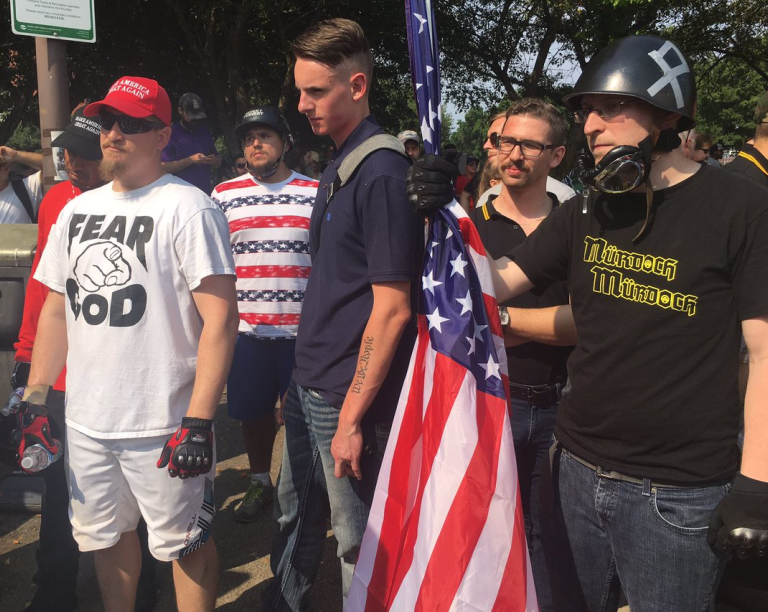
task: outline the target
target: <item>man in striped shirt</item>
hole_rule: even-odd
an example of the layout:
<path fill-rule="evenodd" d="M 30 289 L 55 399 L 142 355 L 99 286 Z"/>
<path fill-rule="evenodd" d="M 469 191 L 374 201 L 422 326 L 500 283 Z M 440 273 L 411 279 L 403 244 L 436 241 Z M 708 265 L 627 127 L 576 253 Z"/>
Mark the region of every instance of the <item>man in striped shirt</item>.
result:
<path fill-rule="evenodd" d="M 253 522 L 272 498 L 273 490 L 269 474 L 275 431 L 273 409 L 277 399 L 285 396 L 293 370 L 295 338 L 306 284 L 311 264 L 309 252 L 309 221 L 319 182 L 290 170 L 283 160 L 293 143 L 290 127 L 276 108 L 258 107 L 248 111 L 236 127 L 236 133 L 242 143 L 249 173 L 219 184 L 213 191 L 212 198 L 222 209 L 228 219 L 237 274 L 237 293 L 240 318 L 239 331 L 232 368 L 228 380 L 228 404 L 230 417 L 241 421 L 244 441 L 251 469 L 251 482 L 244 496 L 235 509 L 235 518 L 240 522 Z"/>

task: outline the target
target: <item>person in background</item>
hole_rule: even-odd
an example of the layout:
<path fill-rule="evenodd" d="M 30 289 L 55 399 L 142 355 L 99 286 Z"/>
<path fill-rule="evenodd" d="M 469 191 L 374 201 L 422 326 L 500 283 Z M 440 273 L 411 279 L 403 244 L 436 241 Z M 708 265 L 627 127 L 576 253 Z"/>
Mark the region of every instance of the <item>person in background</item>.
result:
<path fill-rule="evenodd" d="M 755 111 L 755 121 L 756 125 L 755 134 L 751 144 L 746 142 L 736 157 L 723 167 L 728 171 L 748 178 L 768 188 L 768 91 L 759 98 Z"/>
<path fill-rule="evenodd" d="M 413 160 L 417 159 L 421 154 L 419 138 L 416 132 L 412 130 L 405 130 L 398 133 L 397 138 L 404 146 L 406 154 Z"/>
<path fill-rule="evenodd" d="M 233 178 L 246 175 L 248 172 L 247 166 L 247 162 L 245 157 L 241 155 L 234 160 L 232 167 L 232 172 Z"/>
<path fill-rule="evenodd" d="M 712 138 L 706 134 L 697 132 L 695 136 L 695 145 L 691 153 L 691 159 L 697 163 L 706 164 L 720 168 L 720 164 L 710 157 L 710 151 L 712 146 Z"/>
<path fill-rule="evenodd" d="M 200 189 L 207 195 L 211 193 L 211 169 L 218 169 L 223 161 L 216 149 L 212 134 L 204 124 L 206 117 L 201 98 L 196 94 L 189 92 L 181 96 L 177 109 L 180 116 L 180 121 L 171 125 L 171 138 L 162 153 L 162 166 L 165 171 L 175 175 Z"/>
<path fill-rule="evenodd" d="M 234 519 L 243 523 L 254 522 L 273 499 L 273 487 L 269 474 L 276 431 L 274 408 L 278 397 L 282 401 L 288 388 L 294 365 L 295 339 L 310 265 L 308 227 L 318 183 L 288 168 L 284 160 L 293 144 L 293 137 L 286 121 L 276 108 L 267 106 L 249 109 L 234 130 L 243 145 L 249 172 L 218 185 L 212 193 L 212 199 L 223 211 L 230 225 L 230 240 L 238 274 L 237 289 L 240 320 L 234 358 L 227 382 L 229 416 L 240 422 L 251 473 L 248 489 L 234 510 Z"/>
<path fill-rule="evenodd" d="M 539 505 L 541 473 L 551 442 L 561 393 L 567 382 L 567 360 L 576 336 L 554 342 L 551 338 L 521 337 L 511 325 L 524 317 L 538 314 L 533 310 L 569 304 L 567 283 L 561 281 L 539 287 L 500 305 L 500 318 L 504 330 L 510 381 L 512 430 L 528 548 L 540 612 L 552 612 L 552 588 L 542 547 Z M 535 98 L 525 98 L 511 104 L 497 141 L 496 163 L 485 164 L 497 172 L 503 185 L 500 195 L 490 197 L 484 206 L 469 212 L 487 252 L 494 258 L 500 257 L 535 232 L 540 223 L 561 205 L 556 196 L 547 192 L 548 172 L 560 164 L 564 155 L 567 126 L 560 112 L 551 104 Z"/>
<path fill-rule="evenodd" d="M 19 151 L 7 146 L 0 146 L 0 223 L 33 223 L 37 221 L 37 212 L 43 197 L 42 182 L 42 154 L 33 152 Z M 17 162 L 40 170 L 23 179 L 10 179 L 11 166 L 12 162 Z"/>

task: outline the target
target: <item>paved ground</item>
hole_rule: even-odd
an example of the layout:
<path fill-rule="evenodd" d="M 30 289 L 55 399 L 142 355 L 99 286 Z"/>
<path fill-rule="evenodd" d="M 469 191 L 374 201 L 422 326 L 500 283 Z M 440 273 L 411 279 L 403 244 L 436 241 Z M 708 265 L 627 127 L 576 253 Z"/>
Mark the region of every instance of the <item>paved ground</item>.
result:
<path fill-rule="evenodd" d="M 226 407 L 222 403 L 217 420 L 218 465 L 216 483 L 216 497 L 218 512 L 212 528 L 220 556 L 221 576 L 217 610 L 223 612 L 258 611 L 263 590 L 272 575 L 269 566 L 269 553 L 275 526 L 271 516 L 262 516 L 254 523 L 242 525 L 233 521 L 233 508 L 247 485 L 248 467 L 238 426 L 226 416 Z M 34 556 L 39 528 L 39 515 L 0 513 L 0 611 L 5 612 L 21 612 L 31 599 L 35 589 L 31 579 L 37 567 Z M 312 596 L 313 612 L 340 612 L 341 608 L 338 587 L 341 581 L 332 538 L 329 534 L 322 566 Z M 80 612 L 99 612 L 102 608 L 95 577 L 92 554 L 84 554 L 81 559 L 79 584 Z M 176 611 L 170 565 L 160 563 L 158 567 L 159 596 L 156 612 Z M 273 482 L 277 475 L 282 448 L 282 430 L 277 440 L 272 469 Z"/>
<path fill-rule="evenodd" d="M 238 425 L 226 416 L 226 404 L 221 404 L 217 420 L 218 463 L 216 485 L 217 516 L 212 528 L 220 556 L 221 576 L 217 610 L 221 612 L 258 611 L 265 586 L 272 576 L 269 564 L 270 545 L 276 526 L 271 516 L 266 515 L 246 526 L 233 521 L 233 508 L 246 487 L 249 473 Z M 0 513 L 0 611 L 5 612 L 21 612 L 31 599 L 35 589 L 31 579 L 37 567 L 34 556 L 39 528 L 39 515 Z M 340 579 L 333 538 L 329 532 L 323 560 L 312 595 L 312 612 L 341 612 L 339 589 Z M 92 553 L 81 556 L 78 592 L 80 600 L 79 612 L 99 612 L 102 608 L 95 577 Z M 159 563 L 158 568 L 159 595 L 155 612 L 172 612 L 176 610 L 170 565 Z M 276 442 L 272 472 L 273 483 L 278 473 L 283 437 L 281 431 Z M 629 608 L 624 608 L 619 612 L 629 612 Z"/>

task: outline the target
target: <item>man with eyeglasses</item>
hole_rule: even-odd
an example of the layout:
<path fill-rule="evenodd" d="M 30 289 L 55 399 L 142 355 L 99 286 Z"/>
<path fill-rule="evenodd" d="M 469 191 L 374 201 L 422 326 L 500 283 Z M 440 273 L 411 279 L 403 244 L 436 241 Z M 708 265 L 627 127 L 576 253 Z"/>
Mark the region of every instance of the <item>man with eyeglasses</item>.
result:
<path fill-rule="evenodd" d="M 673 43 L 654 36 L 634 36 L 619 40 L 595 55 L 564 102 L 583 126 L 593 158 L 583 160 L 582 180 L 593 187 L 545 219 L 529 239 L 497 262 L 496 292 L 501 301 L 549 281 L 568 280 L 579 341 L 568 362 L 569 381 L 562 395 L 551 454 L 551 477 L 542 478 L 542 538 L 553 585 L 556 611 L 616 610 L 622 589 L 632 610 L 663 611 L 714 610 L 714 595 L 726 555 L 749 557 L 765 554 L 768 541 L 768 204 L 761 187 L 686 159 L 677 134 L 694 126 L 695 79 L 687 59 Z M 751 355 L 745 411 L 746 433 L 742 457 L 737 446 L 740 409 L 736 378 L 741 327 Z"/>
<path fill-rule="evenodd" d="M 235 354 L 227 385 L 229 416 L 240 421 L 251 472 L 249 486 L 234 511 L 234 519 L 242 523 L 254 522 L 273 499 L 273 487 L 269 474 L 276 431 L 274 408 L 278 397 L 282 401 L 287 392 L 293 369 L 296 337 L 304 293 L 311 265 L 309 250 L 309 222 L 319 183 L 288 168 L 283 159 L 293 146 L 293 137 L 288 123 L 276 108 L 267 106 L 248 110 L 235 128 L 246 155 L 248 175 L 223 182 L 214 189 L 211 197 L 222 209 L 230 225 L 230 238 L 238 275 L 237 289 L 240 318 Z"/>
<path fill-rule="evenodd" d="M 526 533 L 540 612 L 552 611 L 551 588 L 540 538 L 539 491 L 541 469 L 551 442 L 560 394 L 567 380 L 566 362 L 573 346 L 552 346 L 552 342 L 572 345 L 576 340 L 521 337 L 519 328 L 510 328 L 510 323 L 541 315 L 536 309 L 569 305 L 568 290 L 565 282 L 557 282 L 529 291 L 501 305 L 500 314 L 505 331 L 512 409 L 511 421 Z M 532 234 L 543 220 L 561 206 L 556 196 L 547 192 L 548 172 L 559 165 L 564 156 L 567 127 L 561 113 L 550 104 L 542 100 L 527 98 L 513 103 L 507 111 L 495 137 L 494 157 L 486 163 L 498 163 L 503 187 L 499 196 L 491 195 L 484 206 L 469 212 L 490 257 L 500 258 Z"/>
<path fill-rule="evenodd" d="M 66 423 L 66 455 L 73 534 L 81 551 L 94 551 L 97 577 L 106 610 L 133 611 L 141 562 L 136 527 L 140 516 L 147 522 L 150 552 L 157 560 L 172 561 L 178 608 L 213 611 L 218 580 L 218 558 L 209 527 L 215 513 L 213 490 L 215 463 L 212 423 L 231 361 L 237 325 L 234 268 L 225 217 L 203 192 L 162 171 L 161 154 L 170 136 L 170 100 L 155 80 L 123 76 L 113 84 L 104 100 L 86 106 L 85 117 L 99 117 L 102 156 L 101 173 L 110 183 L 77 196 L 60 214 L 34 277 L 50 289 L 41 313 L 28 382 L 20 409 L 20 421 L 54 457 L 60 443 L 49 435 L 47 404 L 50 390 L 66 361 L 67 370 Z"/>
<path fill-rule="evenodd" d="M 490 196 L 498 196 L 501 192 L 503 185 L 499 184 L 481 192 L 479 191 L 481 175 L 479 172 L 464 188 L 460 195 L 459 201 L 463 208 L 468 209 L 471 197 L 477 196 L 477 208 L 482 207 Z M 495 163 L 496 149 L 496 140 L 506 120 L 506 111 L 495 114 L 491 117 L 486 140 L 483 144 L 483 148 L 487 155 L 486 164 Z M 554 194 L 560 202 L 564 202 L 575 195 L 575 191 L 567 185 L 549 176 L 546 181 L 546 188 L 547 192 Z"/>

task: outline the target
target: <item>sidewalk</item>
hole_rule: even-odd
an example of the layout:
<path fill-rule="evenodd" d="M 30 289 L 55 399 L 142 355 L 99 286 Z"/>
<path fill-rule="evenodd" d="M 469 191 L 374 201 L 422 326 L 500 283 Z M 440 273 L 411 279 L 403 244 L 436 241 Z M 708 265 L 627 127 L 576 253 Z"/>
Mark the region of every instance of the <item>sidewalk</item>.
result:
<path fill-rule="evenodd" d="M 233 520 L 234 506 L 246 488 L 249 471 L 238 424 L 228 418 L 225 402 L 219 406 L 216 422 L 218 457 L 216 488 L 217 515 L 211 528 L 219 551 L 221 571 L 217 612 L 259 612 L 263 590 L 272 576 L 269 564 L 269 554 L 276 523 L 267 513 L 251 524 L 239 524 Z M 29 603 L 35 590 L 32 577 L 36 569 L 35 553 L 40 522 L 40 516 L 0 513 L 0 609 L 4 612 L 21 612 Z M 312 612 L 341 612 L 339 567 L 335 552 L 335 540 L 329 531 L 324 556 L 312 594 Z M 77 612 L 101 612 L 102 607 L 95 576 L 92 553 L 81 555 L 78 594 L 80 602 Z M 170 564 L 158 563 L 159 594 L 155 612 L 172 612 L 176 611 Z M 282 428 L 276 440 L 271 471 L 273 483 L 277 479 L 282 452 L 283 434 Z M 619 612 L 629 612 L 629 608 L 622 608 Z"/>
<path fill-rule="evenodd" d="M 252 524 L 240 524 L 233 520 L 234 506 L 246 488 L 249 471 L 238 424 L 227 417 L 226 404 L 221 403 L 216 420 L 218 453 L 216 488 L 217 515 L 212 525 L 212 531 L 219 552 L 221 571 L 217 610 L 224 612 L 256 612 L 260 609 L 262 592 L 272 575 L 269 565 L 269 552 L 276 524 L 268 512 Z M 40 522 L 39 515 L 12 514 L 0 513 L 0 609 L 4 612 L 22 612 L 36 591 L 31 578 L 36 570 L 35 552 Z M 312 599 L 314 612 L 341 612 L 339 567 L 335 554 L 335 541 L 329 533 L 324 557 L 314 589 Z M 95 576 L 92 553 L 81 555 L 78 594 L 80 602 L 77 612 L 100 612 L 102 607 Z M 158 563 L 159 594 L 155 612 L 171 612 L 176 611 L 170 564 Z M 281 430 L 276 441 L 272 472 L 273 483 L 277 476 L 282 449 L 283 435 Z"/>

